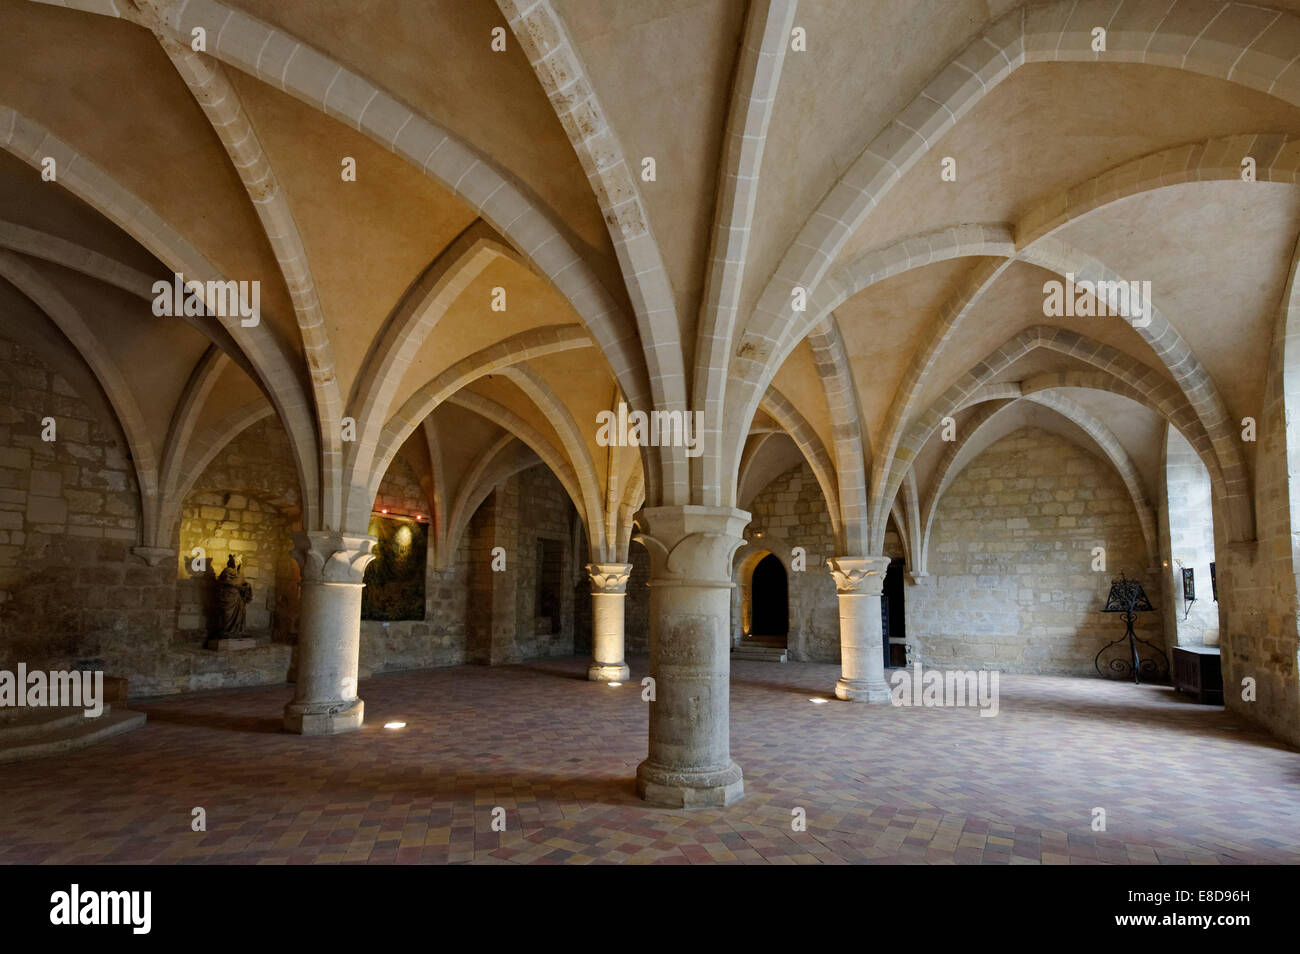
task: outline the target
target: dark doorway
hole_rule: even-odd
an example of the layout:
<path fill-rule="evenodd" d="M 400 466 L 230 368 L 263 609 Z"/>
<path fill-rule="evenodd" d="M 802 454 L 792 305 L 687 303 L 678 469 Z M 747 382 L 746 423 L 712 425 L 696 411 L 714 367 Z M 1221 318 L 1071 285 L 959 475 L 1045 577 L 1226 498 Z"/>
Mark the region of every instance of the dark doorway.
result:
<path fill-rule="evenodd" d="M 904 582 L 903 578 L 905 563 L 903 558 L 892 558 L 887 571 L 882 596 L 882 620 L 884 663 L 886 667 L 903 667 L 907 666 L 905 645 L 906 631 L 904 601 Z"/>
<path fill-rule="evenodd" d="M 563 585 L 563 542 L 547 539 L 537 539 L 536 589 L 535 594 L 535 632 L 539 635 L 553 635 L 561 632 L 561 589 Z"/>
<path fill-rule="evenodd" d="M 769 553 L 755 566 L 752 576 L 750 589 L 752 602 L 752 623 L 751 634 L 756 637 L 777 637 L 783 640 L 788 637 L 789 626 L 787 581 L 785 569 L 777 557 Z"/>

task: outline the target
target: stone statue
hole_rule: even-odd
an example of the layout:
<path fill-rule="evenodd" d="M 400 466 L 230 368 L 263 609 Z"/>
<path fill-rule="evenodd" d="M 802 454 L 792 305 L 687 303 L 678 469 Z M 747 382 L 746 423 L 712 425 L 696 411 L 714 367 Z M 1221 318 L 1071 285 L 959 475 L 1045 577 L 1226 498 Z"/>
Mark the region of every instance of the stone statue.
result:
<path fill-rule="evenodd" d="M 226 566 L 217 580 L 217 599 L 218 625 L 216 638 L 221 639 L 239 638 L 244 633 L 246 614 L 246 604 L 252 601 L 252 586 L 244 579 L 242 565 L 236 565 L 234 554 L 230 554 Z"/>

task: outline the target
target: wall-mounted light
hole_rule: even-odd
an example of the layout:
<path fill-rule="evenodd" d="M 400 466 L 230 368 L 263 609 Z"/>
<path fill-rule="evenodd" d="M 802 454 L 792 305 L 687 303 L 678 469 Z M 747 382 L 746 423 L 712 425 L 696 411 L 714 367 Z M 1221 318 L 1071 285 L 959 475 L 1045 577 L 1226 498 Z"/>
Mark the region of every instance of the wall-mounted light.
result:
<path fill-rule="evenodd" d="M 388 516 L 399 519 L 405 519 L 419 521 L 423 521 L 426 515 L 420 514 L 411 514 L 393 511 L 387 508 L 382 509 L 372 510 L 372 514 L 379 515 Z"/>

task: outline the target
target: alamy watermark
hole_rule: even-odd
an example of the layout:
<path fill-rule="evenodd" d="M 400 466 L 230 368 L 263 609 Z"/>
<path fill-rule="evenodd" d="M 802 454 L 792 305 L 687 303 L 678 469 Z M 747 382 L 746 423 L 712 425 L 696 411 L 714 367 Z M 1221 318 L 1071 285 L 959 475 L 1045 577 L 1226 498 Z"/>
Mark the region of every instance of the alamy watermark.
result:
<path fill-rule="evenodd" d="M 25 663 L 18 663 L 17 672 L 0 670 L 0 708 L 21 707 L 50 707 L 83 708 L 86 718 L 98 718 L 103 712 L 103 687 L 104 673 L 100 671 L 28 671 Z"/>
<path fill-rule="evenodd" d="M 997 716 L 999 709 L 999 689 L 1000 673 L 995 670 L 964 671 L 924 670 L 918 660 L 912 669 L 900 669 L 891 673 L 891 702 L 894 706 L 947 707 L 979 706 L 981 717 Z"/>
<path fill-rule="evenodd" d="M 172 282 L 161 280 L 153 283 L 153 315 L 160 317 L 196 316 L 239 317 L 243 327 L 255 327 L 260 322 L 260 281 L 186 281 L 181 273 L 174 273 Z"/>
<path fill-rule="evenodd" d="M 150 934 L 151 929 L 152 892 L 148 891 L 103 891 L 83 890 L 79 884 L 72 883 L 68 891 L 56 891 L 51 896 L 50 923 L 57 926 L 130 926 L 134 935 Z"/>
<path fill-rule="evenodd" d="M 700 441 L 704 415 L 702 411 L 629 411 L 627 405 L 620 400 L 617 413 L 607 409 L 596 414 L 597 431 L 596 442 L 601 447 L 622 447 L 664 446 L 685 447 L 687 458 L 697 458 L 704 453 Z"/>
<path fill-rule="evenodd" d="M 1044 299 L 1043 312 L 1046 317 L 1091 317 L 1113 316 L 1126 317 L 1135 328 L 1145 328 L 1152 321 L 1152 285 L 1150 281 L 1103 280 L 1096 281 L 1076 280 L 1074 273 L 1066 273 L 1064 284 L 1058 280 L 1049 280 L 1043 284 Z"/>

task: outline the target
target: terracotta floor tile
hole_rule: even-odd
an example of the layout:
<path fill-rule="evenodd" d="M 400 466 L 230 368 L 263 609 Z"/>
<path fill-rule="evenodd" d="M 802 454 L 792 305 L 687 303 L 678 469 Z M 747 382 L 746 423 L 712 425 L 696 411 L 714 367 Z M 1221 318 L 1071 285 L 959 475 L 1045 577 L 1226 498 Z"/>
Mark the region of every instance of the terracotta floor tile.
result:
<path fill-rule="evenodd" d="M 0 766 L 0 863 L 371 863 L 688 864 L 692 863 L 1167 864 L 1300 863 L 1300 775 L 1296 753 L 1217 708 L 1193 705 L 1166 688 L 1090 679 L 1003 676 L 998 718 L 980 718 L 974 710 L 807 703 L 839 678 L 836 666 L 737 662 L 732 669 L 731 752 L 745 772 L 746 798 L 724 809 L 677 811 L 647 807 L 635 796 L 634 770 L 646 753 L 647 706 L 636 691 L 646 660 L 632 660 L 634 678 L 623 692 L 581 679 L 586 659 L 563 659 L 499 668 L 465 667 L 381 676 L 361 683 L 368 723 L 360 732 L 328 739 L 240 729 L 277 717 L 288 696 L 282 688 L 207 694 L 134 705 L 150 714 L 144 729 L 62 758 Z M 190 831 L 191 808 L 207 810 L 209 831 Z M 506 832 L 493 831 L 493 808 L 505 808 Z M 1091 830 L 1096 807 L 1106 809 L 1106 831 Z M 409 723 L 401 732 L 379 728 L 397 714 Z M 802 808 L 808 830 L 793 831 L 794 808 Z"/>

